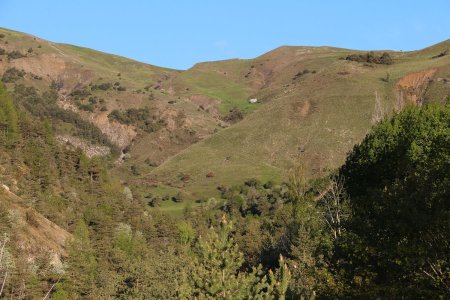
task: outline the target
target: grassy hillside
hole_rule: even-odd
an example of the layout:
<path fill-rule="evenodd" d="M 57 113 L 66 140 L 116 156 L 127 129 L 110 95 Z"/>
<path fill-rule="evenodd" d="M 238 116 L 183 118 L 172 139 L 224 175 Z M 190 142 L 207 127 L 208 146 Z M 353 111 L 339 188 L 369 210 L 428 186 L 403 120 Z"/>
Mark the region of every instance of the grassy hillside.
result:
<path fill-rule="evenodd" d="M 171 158 L 148 175 L 159 179 L 163 184 L 158 188 L 158 192 L 165 186 L 178 187 L 193 194 L 193 198 L 218 195 L 216 188 L 219 184 L 232 185 L 253 177 L 263 180 L 285 178 L 288 169 L 297 164 L 305 164 L 311 176 L 318 176 L 342 164 L 347 152 L 362 139 L 374 123 L 373 119 L 377 113 L 377 96 L 384 114 L 391 115 L 398 101 L 399 80 L 411 73 L 420 72 L 411 77 L 411 85 L 404 91 L 403 100 L 405 106 L 409 103 L 408 92 L 426 101 L 440 101 L 450 94 L 450 87 L 445 78 L 449 78 L 450 55 L 431 59 L 450 46 L 449 41 L 417 52 L 389 52 L 395 62 L 391 65 L 369 64 L 339 59 L 356 52 L 351 50 L 326 48 L 284 47 L 250 61 L 224 61 L 225 67 L 234 64 L 237 70 L 231 82 L 239 82 L 243 65 L 254 66 L 254 73 L 264 78 L 264 82 L 253 95 L 263 101 L 263 105 L 240 122 L 192 146 Z M 218 64 L 204 64 L 202 72 L 219 74 L 223 71 Z M 436 70 L 432 79 L 420 77 L 422 70 Z M 176 178 L 180 173 L 189 174 L 190 180 L 182 183 Z M 306 69 L 310 71 L 299 76 Z M 242 83 L 249 79 L 242 77 Z M 195 71 L 187 71 L 184 76 Z M 213 177 L 205 176 L 211 172 Z"/>
<path fill-rule="evenodd" d="M 41 93 L 47 91 L 52 83 L 59 84 L 57 104 L 65 110 L 72 110 L 84 120 L 99 128 L 111 142 L 127 152 L 122 160 L 111 168 L 112 172 L 127 182 L 136 196 L 142 198 L 151 194 L 171 197 L 181 192 L 189 201 L 218 196 L 217 186 L 238 184 L 249 178 L 282 181 L 292 166 L 304 164 L 313 178 L 341 165 L 345 155 L 368 131 L 377 119 L 409 104 L 418 104 L 429 101 L 443 102 L 450 93 L 450 55 L 447 56 L 450 40 L 422 50 L 411 52 L 388 52 L 393 64 L 380 64 L 374 61 L 382 56 L 383 51 L 376 51 L 367 62 L 368 53 L 329 47 L 280 47 L 254 59 L 243 60 L 239 59 L 200 63 L 185 71 L 172 70 L 141 63 L 121 57 L 70 45 L 53 43 L 15 31 L 1 29 L 0 47 L 5 50 L 0 63 L 0 73 L 12 68 L 25 71 L 25 75 L 5 84 L 11 92 L 20 84 L 36 87 Z M 180 212 L 186 204 L 163 201 L 162 209 Z M 75 130 L 65 123 L 58 123 L 55 133 L 69 135 Z M 111 120 L 108 115 L 114 112 L 132 121 Z M 142 120 L 134 118 L 148 108 L 148 115 Z M 18 58 L 9 58 L 12 51 L 19 52 Z M 250 98 L 259 99 L 256 104 L 249 103 Z"/>

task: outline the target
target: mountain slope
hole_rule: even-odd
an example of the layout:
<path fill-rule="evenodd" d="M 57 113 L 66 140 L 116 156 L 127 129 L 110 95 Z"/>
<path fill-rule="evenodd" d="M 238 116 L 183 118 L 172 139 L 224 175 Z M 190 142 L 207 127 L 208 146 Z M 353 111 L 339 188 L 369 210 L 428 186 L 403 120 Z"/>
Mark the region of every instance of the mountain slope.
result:
<path fill-rule="evenodd" d="M 389 114 L 410 103 L 415 104 L 430 101 L 443 102 L 450 93 L 450 58 L 446 51 L 450 46 L 450 40 L 419 51 L 407 52 L 388 52 L 393 64 L 379 64 L 383 51 L 373 53 L 328 47 L 280 47 L 254 59 L 242 60 L 238 59 L 201 63 L 185 71 L 172 70 L 149 65 L 92 50 L 69 45 L 52 43 L 24 34 L 0 28 L 0 47 L 6 51 L 0 57 L 0 73 L 12 68 L 25 71 L 25 75 L 5 84 L 11 92 L 20 84 L 36 87 L 41 93 L 52 88 L 57 90 L 57 104 L 61 109 L 73 112 L 100 130 L 124 154 L 111 171 L 128 183 L 134 194 L 143 197 L 150 193 L 162 196 L 173 196 L 181 191 L 189 200 L 219 195 L 216 186 L 236 184 L 253 177 L 265 180 L 282 180 L 291 166 L 304 163 L 312 177 L 319 176 L 341 164 L 346 154 L 384 114 Z M 61 140 L 75 141 L 73 127 L 79 126 L 58 121 L 55 126 Z M 172 202 L 163 202 L 163 209 L 181 209 L 185 204 L 173 206 Z M 257 103 L 250 103 L 248 99 L 257 99 Z"/>
<path fill-rule="evenodd" d="M 402 53 L 389 52 L 395 62 L 390 65 L 367 64 L 339 59 L 355 52 L 343 49 L 323 48 L 283 47 L 245 64 L 254 65 L 254 74 L 267 74 L 257 92 L 252 95 L 264 101 L 264 105 L 240 122 L 188 148 L 156 169 L 149 175 L 169 184 L 195 193 L 195 197 L 216 194 L 215 188 L 222 184 L 233 184 L 255 176 L 261 179 L 285 178 L 286 170 L 297 164 L 306 164 L 311 176 L 320 176 L 328 169 L 337 167 L 342 163 L 347 152 L 363 138 L 380 112 L 390 114 L 398 105 L 403 106 L 414 101 L 443 101 L 450 93 L 450 86 L 445 79 L 450 77 L 450 56 L 431 59 L 450 46 L 448 42 L 416 52 Z M 175 179 L 178 173 L 190 174 L 190 180 L 181 184 Z M 223 72 L 216 67 L 212 68 L 218 73 Z M 215 177 L 206 177 L 211 171 Z M 263 76 L 255 75 L 255 81 Z M 266 66 L 270 71 L 263 71 Z"/>

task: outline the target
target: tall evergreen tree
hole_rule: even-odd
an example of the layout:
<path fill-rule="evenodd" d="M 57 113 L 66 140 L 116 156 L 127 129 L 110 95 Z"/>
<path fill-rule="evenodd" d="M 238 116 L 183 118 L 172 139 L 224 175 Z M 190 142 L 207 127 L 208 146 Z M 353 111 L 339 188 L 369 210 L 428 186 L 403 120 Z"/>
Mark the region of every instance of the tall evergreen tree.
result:
<path fill-rule="evenodd" d="M 83 220 L 79 220 L 73 234 L 74 236 L 73 240 L 68 243 L 68 253 L 69 251 L 67 276 L 64 288 L 68 290 L 71 296 L 71 299 L 84 298 L 90 295 L 95 286 L 95 282 L 97 275 L 97 263 L 89 236 L 89 229 Z"/>
<path fill-rule="evenodd" d="M 232 228 L 232 223 L 227 221 L 224 216 L 218 231 L 211 229 L 206 238 L 199 237 L 193 263 L 185 273 L 185 277 L 179 289 L 181 299 L 283 299 L 286 291 L 287 283 L 289 280 L 289 272 L 283 260 L 280 260 L 282 270 L 278 271 L 267 278 L 260 266 L 248 273 L 241 270 L 242 265 L 244 261 L 243 255 L 231 236 Z"/>
<path fill-rule="evenodd" d="M 20 135 L 17 112 L 15 107 L 11 98 L 2 84 L 0 82 L 0 141 L 7 145 L 11 145 L 15 143 L 18 139 Z"/>

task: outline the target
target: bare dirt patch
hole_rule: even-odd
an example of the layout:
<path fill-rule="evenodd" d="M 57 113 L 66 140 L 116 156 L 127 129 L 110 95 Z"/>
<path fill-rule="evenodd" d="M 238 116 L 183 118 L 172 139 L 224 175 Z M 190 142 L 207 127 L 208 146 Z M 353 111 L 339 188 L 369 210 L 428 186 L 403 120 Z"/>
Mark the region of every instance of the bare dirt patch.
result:
<path fill-rule="evenodd" d="M 202 109 L 216 117 L 219 116 L 219 112 L 218 108 L 219 104 L 219 101 L 213 98 L 203 95 L 192 95 L 189 99 L 190 99 L 190 101 L 197 105 Z"/>
<path fill-rule="evenodd" d="M 429 80 L 433 78 L 438 69 L 434 68 L 433 69 L 425 70 L 418 72 L 411 73 L 401 78 L 397 83 L 395 88 L 396 90 L 398 101 L 405 103 L 412 103 L 417 105 L 421 105 L 422 101 L 422 97 L 429 83 Z"/>
<path fill-rule="evenodd" d="M 314 112 L 314 105 L 308 100 L 304 100 L 306 101 L 302 101 L 291 104 L 294 116 L 306 117 L 312 113 Z"/>

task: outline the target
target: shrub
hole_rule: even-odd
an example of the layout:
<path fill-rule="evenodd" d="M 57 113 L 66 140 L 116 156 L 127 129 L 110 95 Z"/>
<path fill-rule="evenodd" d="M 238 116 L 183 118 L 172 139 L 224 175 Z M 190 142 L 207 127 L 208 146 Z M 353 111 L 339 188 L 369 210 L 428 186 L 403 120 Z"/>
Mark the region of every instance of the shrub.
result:
<path fill-rule="evenodd" d="M 60 80 L 52 80 L 50 87 L 50 88 L 55 90 L 58 91 L 62 88 L 64 84 L 62 80 L 58 79 Z"/>
<path fill-rule="evenodd" d="M 77 107 L 81 110 L 89 112 L 94 112 L 95 108 L 91 103 L 85 104 L 78 102 L 76 102 Z"/>
<path fill-rule="evenodd" d="M 2 55 L 6 54 L 6 50 L 2 48 L 0 48 L 0 55 Z"/>
<path fill-rule="evenodd" d="M 2 81 L 6 83 L 12 83 L 20 79 L 21 78 L 23 78 L 26 73 L 22 70 L 19 70 L 13 67 L 6 70 L 2 77 Z"/>
<path fill-rule="evenodd" d="M 173 202 L 180 203 L 184 201 L 185 199 L 185 194 L 181 192 L 179 192 L 175 195 L 171 197 L 173 198 L 171 198 Z"/>
<path fill-rule="evenodd" d="M 8 59 L 12 60 L 13 59 L 18 59 L 26 56 L 24 55 L 20 52 L 16 50 L 14 50 L 10 52 L 7 55 Z"/>
<path fill-rule="evenodd" d="M 95 85 L 94 84 L 91 88 L 91 90 L 95 91 L 93 90 L 101 90 L 105 91 L 111 89 L 112 85 L 111 83 L 100 83 L 102 84 Z"/>
<path fill-rule="evenodd" d="M 223 120 L 227 122 L 234 123 L 235 123 L 243 119 L 243 113 L 235 107 L 236 108 L 231 109 L 228 113 L 228 114 L 223 117 Z"/>
<path fill-rule="evenodd" d="M 114 120 L 120 123 L 128 125 L 133 124 L 137 125 L 141 129 L 145 131 L 150 133 L 158 130 L 165 125 L 165 121 L 156 117 L 151 115 L 149 107 L 140 108 L 139 109 L 133 108 L 128 109 L 124 111 L 114 110 L 108 115 L 109 120 Z"/>
<path fill-rule="evenodd" d="M 83 88 L 84 89 L 78 89 L 71 92 L 70 95 L 71 96 L 75 98 L 75 100 L 82 99 L 91 95 L 91 94 L 87 89 Z"/>
<path fill-rule="evenodd" d="M 382 64 L 386 64 L 388 65 L 393 63 L 393 61 L 389 53 L 385 52 L 380 56 L 376 56 L 374 52 L 371 51 L 364 54 L 353 54 L 349 55 L 344 59 L 351 61 L 361 62 L 368 63 Z"/>
<path fill-rule="evenodd" d="M 433 56 L 432 59 L 439 58 L 447 55 L 449 51 L 447 50 L 449 49 L 446 50 L 442 52 L 437 55 Z"/>

